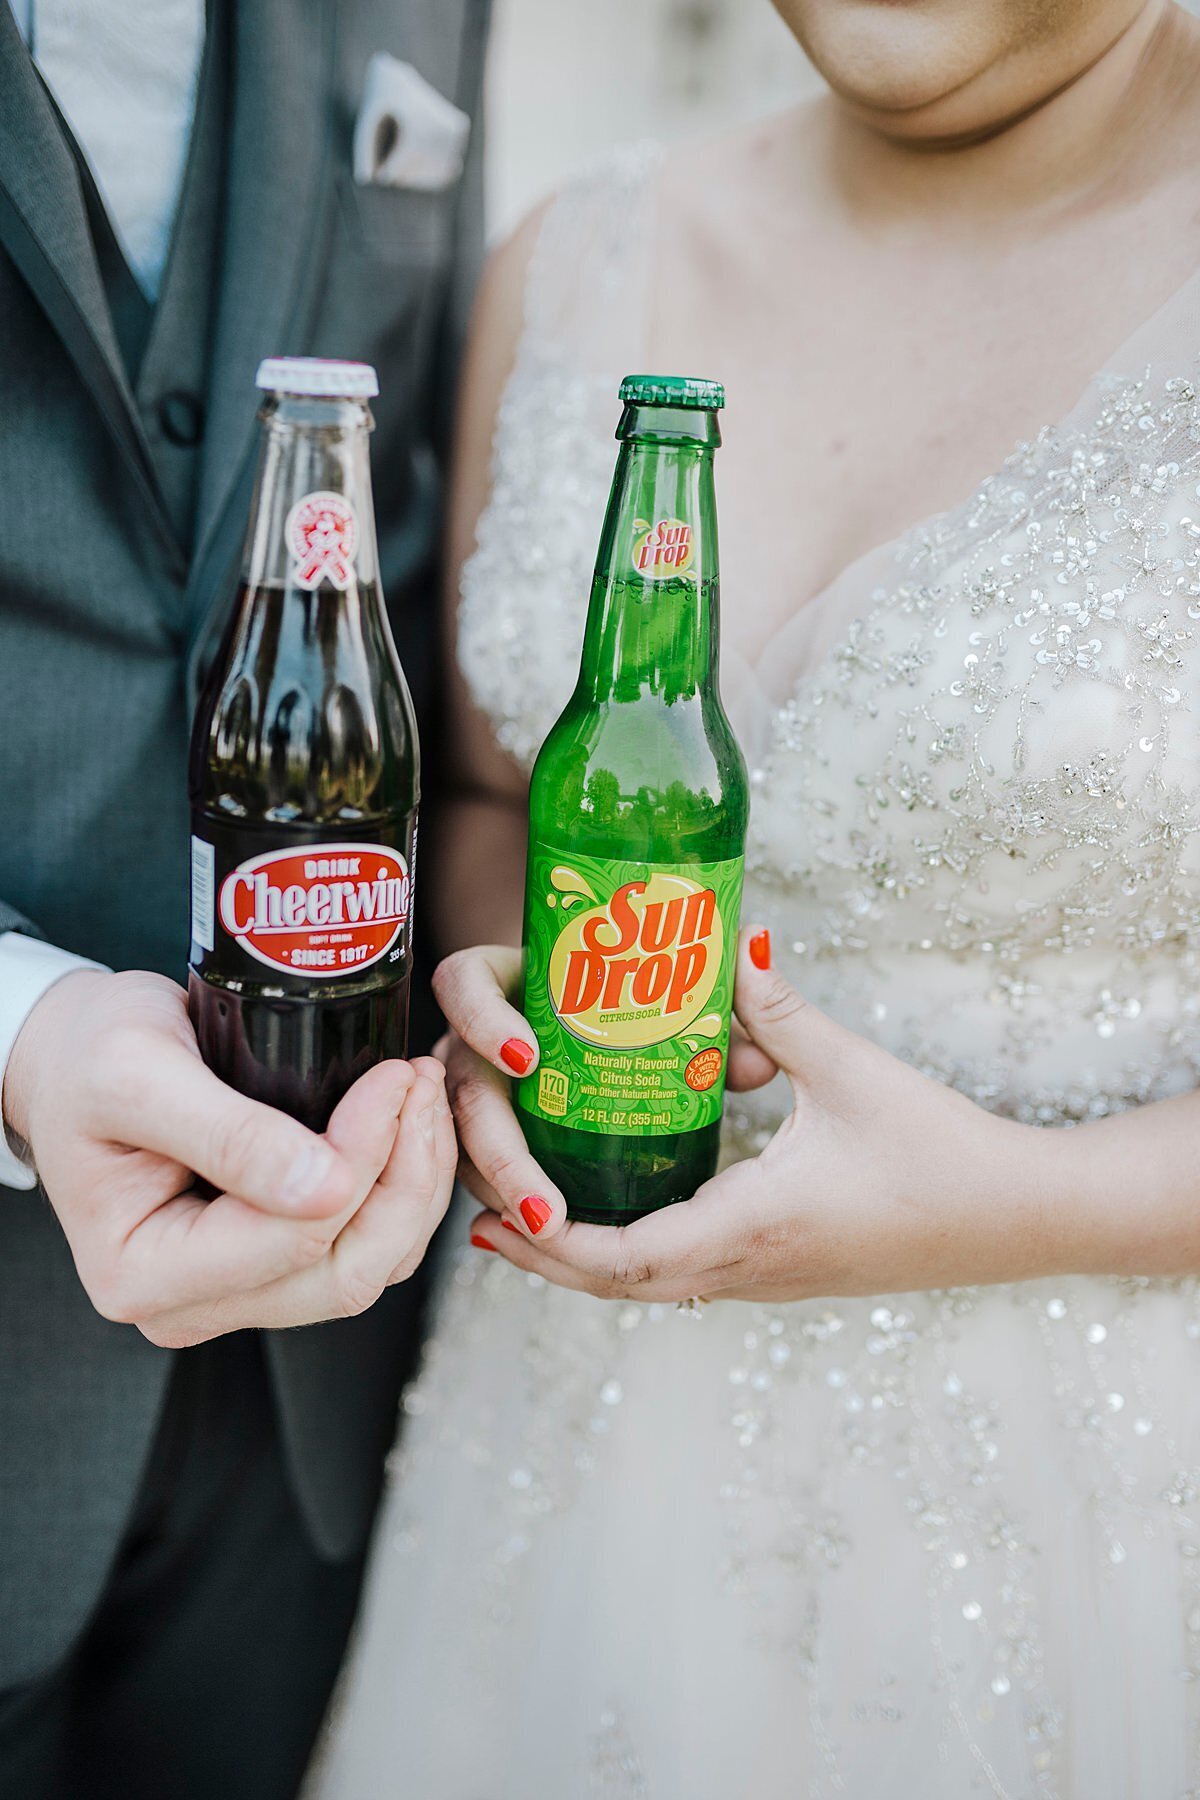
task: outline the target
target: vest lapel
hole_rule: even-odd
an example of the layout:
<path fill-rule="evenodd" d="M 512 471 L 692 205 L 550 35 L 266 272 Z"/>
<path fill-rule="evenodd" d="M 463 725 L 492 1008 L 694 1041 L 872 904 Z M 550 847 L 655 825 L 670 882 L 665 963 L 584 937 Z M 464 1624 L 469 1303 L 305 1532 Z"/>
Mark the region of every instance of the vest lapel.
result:
<path fill-rule="evenodd" d="M 135 373 L 146 345 L 154 309 L 139 286 L 126 259 L 85 156 L 48 87 L 43 84 L 61 134 L 73 157 L 88 224 L 92 246 L 124 372 L 131 379 Z"/>
<path fill-rule="evenodd" d="M 331 115 L 335 17 L 334 0 L 243 0 L 233 11 L 232 104 L 222 265 L 213 331 L 206 442 L 200 484 L 196 550 L 189 597 L 199 632 L 236 555 L 244 527 L 255 433 L 254 375 L 262 356 L 303 348 L 309 308 L 320 276 L 335 129 Z"/>
<path fill-rule="evenodd" d="M 148 515 L 179 569 L 184 561 L 169 520 L 127 378 L 100 275 L 75 162 L 62 135 L 49 98 L 37 76 L 8 4 L 0 5 L 0 241 L 55 328 L 137 484 Z"/>
<path fill-rule="evenodd" d="M 226 191 L 226 149 L 233 0 L 208 0 L 206 36 L 186 165 L 166 265 L 136 384 L 136 402 L 153 438 L 156 469 L 180 539 L 191 548 L 207 408 L 212 328 Z"/>

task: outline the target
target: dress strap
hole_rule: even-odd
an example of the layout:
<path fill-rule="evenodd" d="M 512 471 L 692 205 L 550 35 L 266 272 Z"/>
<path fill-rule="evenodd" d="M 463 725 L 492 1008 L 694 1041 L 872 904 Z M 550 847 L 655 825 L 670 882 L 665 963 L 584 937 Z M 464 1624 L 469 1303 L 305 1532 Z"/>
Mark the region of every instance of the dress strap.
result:
<path fill-rule="evenodd" d="M 642 354 L 648 316 L 650 267 L 652 250 L 651 189 L 663 153 L 657 144 L 646 142 L 611 152 L 582 171 L 562 188 L 546 210 L 526 280 L 523 340 L 518 356 L 565 363 L 582 373 L 615 373 L 618 380 Z"/>
<path fill-rule="evenodd" d="M 590 571 L 612 469 L 619 379 L 643 362 L 650 258 L 649 195 L 660 152 L 647 145 L 610 156 L 569 183 L 547 208 L 527 271 L 523 325 L 514 364 L 500 404 L 493 440 L 490 495 L 477 524 L 476 545 L 462 572 L 457 656 L 468 690 L 491 723 L 500 746 L 526 768 L 570 692 L 577 667 Z"/>

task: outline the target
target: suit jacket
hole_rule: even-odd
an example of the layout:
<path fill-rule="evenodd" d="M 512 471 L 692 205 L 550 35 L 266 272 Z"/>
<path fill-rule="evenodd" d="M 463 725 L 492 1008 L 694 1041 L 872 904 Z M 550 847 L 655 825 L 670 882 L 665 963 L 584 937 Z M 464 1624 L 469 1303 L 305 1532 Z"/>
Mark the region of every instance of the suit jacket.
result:
<path fill-rule="evenodd" d="M 183 976 L 188 942 L 185 758 L 197 674 L 233 592 L 254 469 L 257 360 L 271 352 L 351 356 L 376 363 L 382 381 L 372 456 L 384 584 L 409 682 L 428 719 L 436 632 L 431 619 L 441 466 L 453 366 L 480 242 L 479 130 L 462 180 L 440 192 L 354 185 L 350 144 L 367 61 L 379 49 L 412 63 L 443 94 L 477 117 L 488 0 L 227 0 L 227 78 L 208 143 L 194 142 L 160 300 L 133 376 L 87 221 L 85 183 L 5 4 L 0 16 L 0 930 L 23 929 L 107 963 Z M 92 1310 L 46 1197 L 0 1189 L 0 1689 L 30 1678 L 63 1656 L 95 1603 L 127 1519 L 162 1401 L 172 1356 Z M 330 1559 L 353 1554 L 366 1534 L 417 1326 L 412 1283 L 361 1318 L 267 1338 L 288 1467 L 311 1538 Z"/>

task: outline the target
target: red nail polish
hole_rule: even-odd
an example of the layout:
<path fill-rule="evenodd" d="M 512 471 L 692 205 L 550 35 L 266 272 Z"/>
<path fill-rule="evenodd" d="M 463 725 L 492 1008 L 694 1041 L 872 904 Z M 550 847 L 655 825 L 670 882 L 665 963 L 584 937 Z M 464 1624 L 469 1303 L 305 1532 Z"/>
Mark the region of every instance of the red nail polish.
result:
<path fill-rule="evenodd" d="M 552 1215 L 552 1207 L 538 1196 L 530 1196 L 521 1200 L 519 1209 L 531 1234 L 538 1235 Z"/>
<path fill-rule="evenodd" d="M 501 1223 L 503 1228 L 517 1235 L 521 1235 L 517 1226 L 511 1221 L 506 1218 L 502 1218 Z"/>
<path fill-rule="evenodd" d="M 771 954 L 770 931 L 764 929 L 753 936 L 750 940 L 748 948 L 751 962 L 760 971 L 767 971 L 771 965 Z"/>
<path fill-rule="evenodd" d="M 512 1072 L 519 1076 L 524 1076 L 532 1065 L 536 1054 L 532 1046 L 517 1038 L 511 1038 L 502 1045 L 499 1053 L 501 1059 Z"/>
<path fill-rule="evenodd" d="M 494 1252 L 495 1248 L 487 1239 L 479 1235 L 473 1233 L 470 1237 L 470 1242 L 472 1246 L 485 1251 Z"/>

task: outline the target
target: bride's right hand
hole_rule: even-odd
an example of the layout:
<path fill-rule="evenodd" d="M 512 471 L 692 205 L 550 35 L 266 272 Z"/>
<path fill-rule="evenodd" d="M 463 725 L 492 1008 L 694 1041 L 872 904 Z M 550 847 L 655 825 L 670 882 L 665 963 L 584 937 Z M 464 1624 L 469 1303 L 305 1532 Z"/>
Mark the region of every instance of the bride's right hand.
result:
<path fill-rule="evenodd" d="M 520 988 L 522 953 L 513 947 L 490 945 L 459 951 L 442 962 L 434 976 L 434 993 L 451 1028 L 434 1051 L 446 1067 L 447 1094 L 456 1120 L 461 1147 L 459 1178 L 479 1202 L 501 1215 L 508 1228 L 528 1237 L 553 1238 L 567 1223 L 566 1199 L 529 1152 L 512 1100 L 512 1078 L 533 1073 L 540 1057 L 536 1034 L 510 1000 Z M 734 1091 L 757 1088 L 776 1075 L 776 1066 L 734 1023 L 727 1084 Z M 481 1248 L 493 1248 L 482 1238 Z"/>
<path fill-rule="evenodd" d="M 461 1148 L 459 1178 L 480 1203 L 501 1214 L 506 1226 L 527 1236 L 548 1238 L 567 1224 L 565 1197 L 529 1153 L 512 1101 L 511 1079 L 533 1072 L 540 1056 L 535 1032 L 507 998 L 520 987 L 521 951 L 507 946 L 483 946 L 457 952 L 441 963 L 433 978 L 434 994 L 451 1028 L 434 1050 L 446 1067 L 447 1094 L 456 1120 Z"/>

